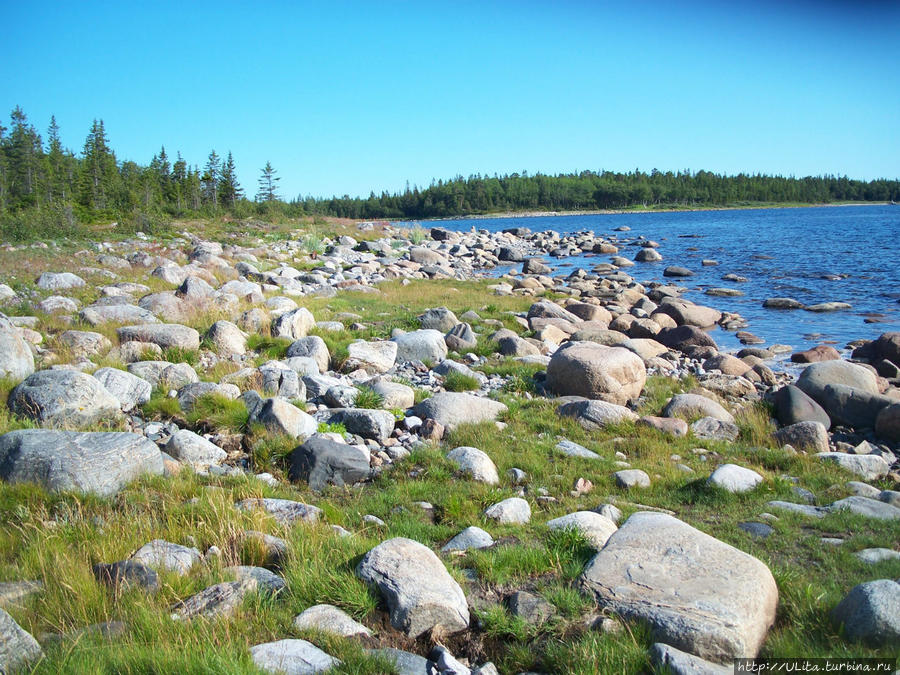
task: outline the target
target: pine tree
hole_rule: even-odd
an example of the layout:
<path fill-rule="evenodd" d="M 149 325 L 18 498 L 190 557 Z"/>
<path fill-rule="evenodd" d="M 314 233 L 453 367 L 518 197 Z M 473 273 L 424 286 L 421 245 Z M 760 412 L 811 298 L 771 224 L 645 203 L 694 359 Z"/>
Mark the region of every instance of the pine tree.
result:
<path fill-rule="evenodd" d="M 11 115 L 11 131 L 4 145 L 7 164 L 7 188 L 10 205 L 14 208 L 21 208 L 31 206 L 40 206 L 39 192 L 41 182 L 45 178 L 42 171 L 43 157 L 43 150 L 40 136 L 28 122 L 27 117 L 20 107 L 16 106 Z"/>
<path fill-rule="evenodd" d="M 71 153 L 63 148 L 59 136 L 59 127 L 54 115 L 52 115 L 47 135 L 47 166 L 48 178 L 46 188 L 47 201 L 52 202 L 66 202 L 71 198 L 75 172 L 75 160 Z"/>
<path fill-rule="evenodd" d="M 256 202 L 271 202 L 281 199 L 277 192 L 277 183 L 281 178 L 275 175 L 276 171 L 268 160 L 266 165 L 262 170 L 261 176 L 258 182 L 259 188 L 256 197 Z"/>
<path fill-rule="evenodd" d="M 172 167 L 172 173 L 173 193 L 172 198 L 176 211 L 180 212 L 184 210 L 186 205 L 185 201 L 188 190 L 187 182 L 188 172 L 187 164 L 178 151 L 177 158 Z"/>
<path fill-rule="evenodd" d="M 219 203 L 219 196 L 218 192 L 220 177 L 220 160 L 215 150 L 211 150 L 201 180 L 204 201 L 214 207 L 218 207 Z"/>
<path fill-rule="evenodd" d="M 113 207 L 117 175 L 116 158 L 109 148 L 103 121 L 94 120 L 84 146 L 81 170 L 79 202 L 90 209 L 105 209 Z"/>
<path fill-rule="evenodd" d="M 236 175 L 236 170 L 231 150 L 222 165 L 219 183 L 219 193 L 222 204 L 227 207 L 234 208 L 237 201 L 243 197 L 243 190 L 238 181 Z"/>

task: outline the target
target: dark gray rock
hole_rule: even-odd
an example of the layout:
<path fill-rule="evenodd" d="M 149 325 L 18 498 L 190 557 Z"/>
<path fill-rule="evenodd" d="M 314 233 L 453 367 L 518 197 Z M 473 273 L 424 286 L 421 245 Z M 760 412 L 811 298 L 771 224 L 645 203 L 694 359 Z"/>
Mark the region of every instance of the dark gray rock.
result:
<path fill-rule="evenodd" d="M 382 442 L 391 436 L 396 420 L 390 411 L 382 410 L 355 408 L 347 408 L 334 411 L 329 418 L 330 423 L 342 423 L 349 433 L 356 434 L 365 438 L 376 440 Z"/>
<path fill-rule="evenodd" d="M 850 640 L 861 640 L 878 645 L 900 644 L 900 584 L 890 579 L 881 579 L 864 583 L 854 587 L 835 609 L 832 615 L 836 623 L 843 625 L 844 633 Z"/>
<path fill-rule="evenodd" d="M 511 613 L 516 616 L 531 624 L 541 624 L 556 614 L 556 608 L 542 597 L 525 591 L 517 591 L 508 598 L 508 605 Z"/>
<path fill-rule="evenodd" d="M 143 325 L 127 326 L 119 328 L 117 332 L 120 342 L 137 341 L 156 344 L 162 349 L 173 348 L 179 348 L 187 350 L 195 350 L 200 348 L 200 335 L 195 329 L 179 324 L 145 324 Z"/>
<path fill-rule="evenodd" d="M 133 560 L 123 560 L 111 564 L 103 563 L 97 563 L 92 568 L 93 574 L 98 581 L 115 589 L 130 586 L 139 587 L 150 592 L 156 592 L 160 586 L 157 572 L 144 564 Z"/>
<path fill-rule="evenodd" d="M 764 523 L 752 521 L 747 521 L 745 522 L 738 523 L 738 527 L 755 538 L 762 539 L 768 538 L 775 530 L 769 525 Z"/>
<path fill-rule="evenodd" d="M 827 431 L 831 425 L 831 420 L 823 408 L 813 399 L 796 386 L 788 385 L 776 391 L 775 400 L 775 410 L 777 419 L 782 425 L 787 426 L 801 422 L 811 421 L 821 423 Z"/>
<path fill-rule="evenodd" d="M 0 477 L 9 482 L 35 482 L 50 491 L 74 490 L 108 496 L 116 493 L 127 483 L 145 474 L 159 475 L 163 473 L 163 461 L 159 449 L 153 442 L 138 434 L 113 432 L 78 432 L 43 430 L 17 430 L 0 437 Z"/>
<path fill-rule="evenodd" d="M 732 675 L 733 667 L 719 665 L 682 651 L 663 643 L 654 643 L 650 649 L 650 655 L 651 663 L 661 672 L 665 672 L 674 675 Z"/>
<path fill-rule="evenodd" d="M 316 435 L 308 439 L 289 455 L 289 478 L 293 481 L 306 480 L 312 490 L 321 491 L 329 484 L 338 486 L 351 485 L 368 477 L 370 470 L 368 453 L 356 447 L 336 442 L 324 437 Z"/>
<path fill-rule="evenodd" d="M 855 428 L 874 428 L 880 411 L 896 403 L 896 399 L 876 393 L 872 393 L 841 384 L 829 384 L 824 389 L 819 400 L 825 410 L 834 422 Z"/>

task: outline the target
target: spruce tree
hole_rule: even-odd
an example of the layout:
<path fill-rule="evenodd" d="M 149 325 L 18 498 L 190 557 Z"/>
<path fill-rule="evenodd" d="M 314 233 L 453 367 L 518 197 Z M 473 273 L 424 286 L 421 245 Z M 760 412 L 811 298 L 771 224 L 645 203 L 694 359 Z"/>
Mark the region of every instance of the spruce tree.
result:
<path fill-rule="evenodd" d="M 82 205 L 91 209 L 105 209 L 113 207 L 117 175 L 116 158 L 109 148 L 103 121 L 94 120 L 84 146 L 79 189 L 79 200 Z"/>
<path fill-rule="evenodd" d="M 258 192 L 256 196 L 256 202 L 271 202 L 281 199 L 277 192 L 277 183 L 281 178 L 275 175 L 276 171 L 268 160 L 266 165 L 262 170 L 261 176 L 258 182 Z"/>
<path fill-rule="evenodd" d="M 219 194 L 222 205 L 230 208 L 234 208 L 237 201 L 243 197 L 243 191 L 236 177 L 236 169 L 231 151 L 229 151 L 226 159 L 222 164 L 219 182 Z"/>
<path fill-rule="evenodd" d="M 204 201 L 214 207 L 218 207 L 219 203 L 219 193 L 218 195 L 220 176 L 220 160 L 215 150 L 211 150 L 201 180 Z"/>

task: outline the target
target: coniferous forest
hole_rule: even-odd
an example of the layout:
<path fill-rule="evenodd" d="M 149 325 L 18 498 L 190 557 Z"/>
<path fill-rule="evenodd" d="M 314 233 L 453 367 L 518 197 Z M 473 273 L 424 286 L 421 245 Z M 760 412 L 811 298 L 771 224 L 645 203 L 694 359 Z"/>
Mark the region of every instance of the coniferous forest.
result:
<path fill-rule="evenodd" d="M 0 123 L 0 241 L 78 235 L 83 224 L 116 222 L 121 231 L 152 231 L 174 219 L 229 214 L 239 218 L 317 215 L 364 219 L 421 219 L 516 211 L 566 211 L 641 208 L 691 208 L 789 203 L 879 202 L 900 201 L 900 179 L 854 180 L 844 176 L 810 176 L 801 178 L 753 174 L 724 175 L 703 171 L 592 171 L 555 175 L 519 173 L 438 180 L 423 188 L 414 186 L 397 193 L 372 193 L 367 197 L 286 197 L 279 192 L 279 171 L 267 161 L 253 189 L 238 184 L 235 159 L 229 151 L 223 157 L 213 149 L 202 164 L 190 164 L 176 151 L 174 158 L 164 147 L 144 165 L 118 160 L 101 120 L 93 122 L 79 151 L 62 147 L 57 120 L 52 117 L 43 137 L 18 106 L 10 114 L 9 128 Z"/>

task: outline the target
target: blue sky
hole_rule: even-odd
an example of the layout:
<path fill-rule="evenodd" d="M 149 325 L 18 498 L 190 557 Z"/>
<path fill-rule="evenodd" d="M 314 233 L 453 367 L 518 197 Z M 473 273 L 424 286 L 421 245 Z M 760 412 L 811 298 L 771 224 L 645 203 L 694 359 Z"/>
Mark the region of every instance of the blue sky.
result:
<path fill-rule="evenodd" d="M 179 149 L 189 164 L 203 164 L 210 150 L 233 152 L 242 185 L 252 197 L 261 168 L 268 159 L 280 174 L 282 196 L 376 193 L 457 175 L 610 169 L 746 171 L 800 175 L 832 173 L 861 178 L 900 177 L 900 3 L 896 2 L 528 2 L 264 2 L 53 3 L 0 1 L 6 29 L 0 45 L 0 111 L 7 126 L 8 112 L 19 104 L 42 133 L 55 113 L 65 145 L 79 152 L 93 118 L 102 118 L 117 156 L 146 164 L 163 144 L 172 158 Z"/>

